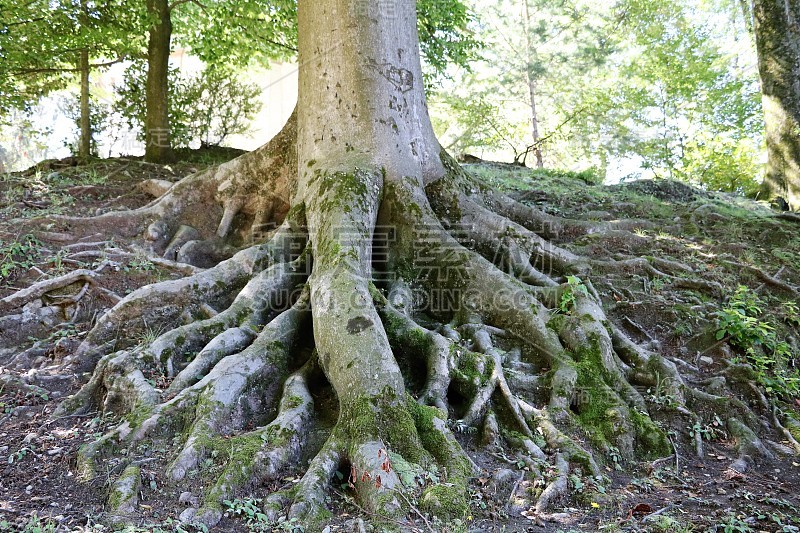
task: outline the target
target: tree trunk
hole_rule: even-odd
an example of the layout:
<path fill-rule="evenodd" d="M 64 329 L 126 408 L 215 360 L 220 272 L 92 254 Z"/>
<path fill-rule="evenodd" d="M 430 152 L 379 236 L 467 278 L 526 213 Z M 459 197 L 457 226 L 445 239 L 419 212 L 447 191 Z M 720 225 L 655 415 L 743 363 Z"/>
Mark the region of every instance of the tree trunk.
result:
<path fill-rule="evenodd" d="M 529 101 L 531 108 L 533 150 L 536 160 L 536 164 L 537 168 L 543 168 L 543 156 L 540 144 L 539 121 L 537 112 L 536 91 L 536 81 L 533 69 L 534 51 L 530 30 L 529 0 L 523 0 L 524 10 L 524 16 L 523 26 L 526 37 L 526 60 L 527 58 L 526 73 L 527 82 L 529 93 Z"/>
<path fill-rule="evenodd" d="M 605 261 L 583 257 L 544 239 L 610 234 L 617 242 L 629 235 L 623 225 L 561 219 L 498 193 L 465 173 L 439 146 L 428 118 L 419 57 L 414 0 L 299 0 L 299 107 L 282 132 L 261 149 L 180 181 L 159 200 L 137 211 L 101 214 L 102 227 L 137 228 L 155 249 L 178 258 L 207 241 L 234 238 L 241 244 L 243 229 L 250 227 L 250 246 L 206 269 L 137 289 L 98 319 L 70 359 L 79 368 L 95 366 L 90 380 L 61 407 L 60 413 L 117 412 L 125 422 L 80 450 L 77 465 L 81 477 L 96 478 L 98 462 L 125 452 L 132 461 L 112 488 L 108 509 L 130 521 L 141 491 L 137 460 L 143 449 L 168 449 L 158 465 L 172 494 L 203 469 L 203 504 L 181 510 L 180 521 L 216 526 L 223 514 L 222 502 L 252 487 L 265 487 L 291 472 L 306 471 L 300 481 L 265 498 L 265 511 L 273 521 L 281 512 L 310 531 L 323 531 L 330 480 L 340 478 L 369 514 L 396 520 L 411 512 L 467 519 L 470 476 L 478 470 L 447 426 L 483 428 L 484 441 L 505 447 L 531 469 L 510 498 L 542 514 L 569 493 L 569 475 L 600 477 L 593 451 L 628 461 L 673 453 L 667 435 L 651 419 L 640 386 L 655 387 L 694 420 L 689 408 L 725 412 L 731 428 L 761 427 L 750 407 L 715 386 L 713 395 L 693 390 L 698 373 L 685 382 L 674 363 L 633 343 L 606 315 L 588 276 L 610 279 L 633 272 L 670 279 L 696 271 L 673 260 L 637 257 Z M 0 313 L 75 280 L 49 279 L 0 300 Z M 736 435 L 743 453 L 749 453 L 757 439 L 745 428 Z M 149 342 L 139 342 L 151 324 L 173 328 Z M 545 479 L 545 485 L 533 495 L 527 487 Z M 72 231 L 80 222 L 68 219 Z"/>
<path fill-rule="evenodd" d="M 754 25 L 753 12 L 749 0 L 739 0 L 738 3 L 745 27 L 748 33 L 752 36 L 754 32 Z"/>
<path fill-rule="evenodd" d="M 782 197 L 793 211 L 800 209 L 800 0 L 754 0 L 755 31 L 762 88 L 762 96 L 765 115 L 768 158 L 765 180 L 762 186 L 762 194 L 768 199 Z"/>
<path fill-rule="evenodd" d="M 90 71 L 88 48 L 80 51 L 80 62 L 79 66 L 81 82 L 80 83 L 80 135 L 78 155 L 80 159 L 85 160 L 91 155 L 91 145 L 92 135 L 90 111 L 90 81 L 89 77 Z"/>
<path fill-rule="evenodd" d="M 169 163 L 175 160 L 171 142 L 169 115 L 169 82 L 168 77 L 172 27 L 170 10 L 167 0 L 147 0 L 148 11 L 156 20 L 149 30 L 148 53 L 148 65 L 146 95 L 145 150 L 145 160 L 154 163 Z"/>

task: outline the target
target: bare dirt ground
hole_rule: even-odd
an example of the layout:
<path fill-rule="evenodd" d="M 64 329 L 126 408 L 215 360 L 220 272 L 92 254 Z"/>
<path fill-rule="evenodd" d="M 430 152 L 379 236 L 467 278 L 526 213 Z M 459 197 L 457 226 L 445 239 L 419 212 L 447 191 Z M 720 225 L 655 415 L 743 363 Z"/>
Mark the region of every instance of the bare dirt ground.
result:
<path fill-rule="evenodd" d="M 174 181 L 236 153 L 192 153 L 188 160 L 167 168 L 132 159 L 96 161 L 84 166 L 49 164 L 32 171 L 0 177 L 0 298 L 39 281 L 80 268 L 91 269 L 104 265 L 88 289 L 81 282 L 27 310 L 43 317 L 37 334 L 24 339 L 0 336 L 0 374 L 48 384 L 40 390 L 21 390 L 0 384 L 0 531 L 110 531 L 100 522 L 111 482 L 120 473 L 114 464 L 89 481 L 78 481 L 74 461 L 79 447 L 101 435 L 118 421 L 95 414 L 77 417 L 52 418 L 56 406 L 87 379 L 88 373 L 63 374 L 62 360 L 74 350 L 97 316 L 123 296 L 145 284 L 184 275 L 176 265 L 155 263 L 127 243 L 109 242 L 102 235 L 80 242 L 66 242 L 19 233 L 20 220 L 52 214 L 90 215 L 144 205 L 153 199 L 136 187 L 150 177 Z M 800 282 L 800 223 L 777 218 L 769 208 L 745 199 L 710 194 L 671 182 L 640 182 L 609 187 L 588 184 L 575 175 L 541 174 L 508 166 L 470 165 L 470 171 L 527 201 L 558 215 L 596 220 L 634 218 L 652 221 L 654 226 L 636 232 L 637 239 L 595 239 L 590 235 L 571 244 L 597 258 L 625 251 L 678 259 L 695 267 L 704 265 L 722 290 L 714 295 L 701 287 L 668 285 L 637 276 L 592 280 L 613 320 L 640 342 L 647 342 L 671 359 L 712 371 L 743 354 L 715 337 L 718 311 L 741 284 L 762 297 L 766 317 L 781 334 L 797 339 L 797 327 L 779 291 L 770 291 L 771 278 L 795 286 Z M 784 456 L 760 461 L 743 475 L 728 468 L 738 453 L 723 427 L 712 422 L 707 427 L 687 428 L 674 435 L 675 455 L 653 462 L 619 466 L 610 456 L 603 479 L 571 478 L 573 500 L 546 522 L 515 510 L 508 498 L 526 467 L 500 447 L 481 449 L 471 428 L 456 428 L 461 443 L 485 471 L 471 485 L 471 515 L 447 524 L 417 513 L 393 527 L 402 531 L 652 531 L 800 532 L 800 457 Z M 153 449 L 152 461 L 143 466 L 142 522 L 136 531 L 184 531 L 177 521 L 180 494 L 198 492 L 204 478 L 187 479 L 179 491 L 165 484 L 162 450 Z M 294 524 L 270 524 L 233 515 L 252 501 L 299 479 L 300 472 L 242 497 L 216 531 L 303 531 Z M 362 510 L 348 497 L 346 484 L 330 504 L 335 516 L 328 531 L 377 531 Z M 11 345 L 31 348 L 26 353 L 29 371 L 10 370 Z M 704 455 L 688 444 L 690 433 L 700 433 Z M 656 405 L 670 402 L 655 390 L 646 392 Z M 63 315 L 40 313 L 42 307 L 58 308 Z M 168 326 L 152 324 L 152 336 Z M 788 361 L 795 372 L 798 361 Z"/>

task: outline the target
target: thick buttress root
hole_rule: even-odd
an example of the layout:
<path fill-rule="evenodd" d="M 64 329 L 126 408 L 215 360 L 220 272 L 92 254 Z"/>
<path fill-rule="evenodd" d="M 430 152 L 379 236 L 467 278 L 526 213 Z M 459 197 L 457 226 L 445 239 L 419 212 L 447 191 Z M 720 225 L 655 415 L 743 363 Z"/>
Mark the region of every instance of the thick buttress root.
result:
<path fill-rule="evenodd" d="M 82 237 L 100 234 L 141 241 L 154 261 L 160 258 L 207 268 L 251 245 L 266 240 L 287 216 L 296 185 L 297 153 L 296 148 L 297 118 L 294 112 L 280 133 L 260 148 L 227 162 L 189 176 L 172 185 L 161 197 L 138 209 L 110 212 L 90 218 L 57 216 L 35 221 L 31 231 L 38 231 L 45 222 L 49 231 L 42 233 L 43 237 L 61 240 L 77 240 Z"/>
<path fill-rule="evenodd" d="M 461 517 L 468 512 L 468 481 L 479 469 L 450 430 L 476 427 L 482 445 L 492 448 L 503 442 L 530 470 L 509 495 L 512 510 L 546 514 L 568 495 L 570 474 L 600 476 L 602 463 L 663 457 L 674 453 L 669 433 L 702 421 L 705 412 L 728 412 L 728 430 L 738 441 L 742 457 L 734 466 L 744 469 L 755 456 L 772 454 L 759 438 L 765 417 L 729 393 L 742 372 L 715 376 L 711 390 L 661 355 L 637 345 L 607 317 L 590 279 L 595 273 L 637 271 L 645 275 L 674 277 L 688 266 L 633 257 L 612 261 L 589 260 L 550 241 L 593 232 L 627 232 L 631 227 L 559 220 L 487 190 L 443 156 L 447 174 L 424 187 L 421 178 L 386 179 L 380 169 L 357 169 L 347 174 L 316 171 L 299 195 L 287 221 L 265 241 L 188 278 L 144 287 L 121 301 L 99 321 L 72 360 L 97 365 L 90 381 L 62 406 L 62 412 L 101 409 L 125 417 L 116 429 L 82 450 L 78 465 L 86 478 L 120 446 L 129 450 L 109 499 L 109 512 L 119 516 L 135 515 L 141 488 L 137 480 L 145 461 L 137 457 L 142 443 L 163 441 L 166 482 L 199 477 L 204 490 L 181 515 L 182 520 L 213 525 L 222 517 L 222 501 L 245 492 L 265 497 L 267 516 L 289 515 L 313 530 L 325 522 L 327 497 L 332 484 L 343 485 L 365 511 L 398 521 L 411 510 Z M 131 342 L 131 334 L 160 322 L 172 327 L 144 346 Z M 295 474 L 303 474 L 294 488 L 263 495 L 263 487 Z M 672 401 L 667 413 L 641 391 L 656 387 Z M 769 430 L 788 435 L 779 416 L 769 409 Z M 236 218 L 228 211 L 221 216 L 223 234 Z M 565 281 L 576 273 L 583 278 L 583 291 Z M 244 209 L 234 197 L 226 209 Z M 561 305 L 570 290 L 569 309 Z"/>

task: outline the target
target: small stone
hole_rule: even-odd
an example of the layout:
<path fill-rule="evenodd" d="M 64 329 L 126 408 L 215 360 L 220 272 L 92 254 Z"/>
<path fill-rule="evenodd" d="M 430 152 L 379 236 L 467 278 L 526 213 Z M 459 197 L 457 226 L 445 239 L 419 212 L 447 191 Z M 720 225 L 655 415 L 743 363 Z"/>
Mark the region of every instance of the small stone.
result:
<path fill-rule="evenodd" d="M 179 498 L 179 502 L 185 505 L 195 507 L 199 507 L 199 498 L 191 493 L 187 491 L 180 494 Z"/>
<path fill-rule="evenodd" d="M 714 360 L 710 357 L 706 356 L 703 356 L 698 359 L 699 364 L 702 366 L 709 366 L 714 364 Z"/>
<path fill-rule="evenodd" d="M 517 479 L 517 474 L 513 470 L 507 469 L 500 469 L 494 474 L 493 478 L 496 483 L 501 484 L 515 483 Z"/>
<path fill-rule="evenodd" d="M 26 485 L 25 492 L 29 494 L 30 494 L 33 488 L 33 486 L 32 485 L 28 485 L 27 487 Z"/>
<path fill-rule="evenodd" d="M 24 437 L 23 442 L 23 443 L 27 444 L 31 442 L 39 436 L 35 433 L 29 433 Z"/>
<path fill-rule="evenodd" d="M 717 494 L 722 495 L 724 495 L 728 493 L 722 488 L 718 488 L 717 490 Z"/>
<path fill-rule="evenodd" d="M 53 448 L 47 451 L 47 454 L 53 456 L 61 453 L 63 448 L 59 447 L 55 447 L 57 448 Z"/>
<path fill-rule="evenodd" d="M 195 509 L 190 507 L 183 511 L 179 516 L 180 522 L 187 524 L 192 522 L 197 512 Z"/>

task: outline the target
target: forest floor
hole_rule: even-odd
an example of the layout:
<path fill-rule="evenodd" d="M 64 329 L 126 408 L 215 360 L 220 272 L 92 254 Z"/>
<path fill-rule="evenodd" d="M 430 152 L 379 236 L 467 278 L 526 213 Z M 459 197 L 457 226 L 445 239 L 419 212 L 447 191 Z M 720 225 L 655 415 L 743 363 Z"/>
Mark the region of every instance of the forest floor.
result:
<path fill-rule="evenodd" d="M 25 393 L 0 385 L 0 531 L 109 531 L 98 522 L 115 472 L 113 463 L 93 480 L 78 482 L 75 469 L 76 450 L 118 423 L 113 418 L 94 415 L 53 419 L 52 413 L 63 398 L 75 392 L 88 376 L 64 374 L 59 362 L 78 345 L 96 317 L 121 297 L 146 284 L 184 275 L 174 264 L 152 262 L 145 253 L 124 242 L 109 242 L 101 235 L 78 242 L 50 241 L 46 232 L 36 236 L 18 233 L 19 220 L 54 214 L 88 215 L 145 205 L 153 199 L 137 187 L 146 178 L 174 181 L 237 154 L 231 151 L 189 153 L 183 162 L 165 168 L 126 158 L 94 161 L 84 166 L 53 163 L 22 173 L 0 176 L 0 299 L 37 281 L 80 268 L 90 269 L 106 263 L 93 284 L 104 290 L 72 307 L 52 305 L 73 293 L 51 295 L 26 310 L 41 317 L 39 335 L 24 339 L 0 336 L 0 376 L 34 377 L 49 387 Z M 722 290 L 715 296 L 700 288 L 620 273 L 609 279 L 592 279 L 611 319 L 641 343 L 649 342 L 668 358 L 711 371 L 731 358 L 744 356 L 716 338 L 719 312 L 741 284 L 749 287 L 765 308 L 763 320 L 778 333 L 800 326 L 798 308 L 762 289 L 776 279 L 797 285 L 800 271 L 800 228 L 797 221 L 780 219 L 765 205 L 731 195 L 711 194 L 671 181 L 642 181 L 610 186 L 592 184 L 588 175 L 534 171 L 508 165 L 471 164 L 467 170 L 522 200 L 563 217 L 591 220 L 643 219 L 654 224 L 616 242 L 589 235 L 567 245 L 598 259 L 623 252 L 672 259 L 705 269 Z M 605 468 L 607 480 L 591 483 L 576 477 L 570 481 L 575 498 L 546 523 L 507 513 L 508 496 L 522 468 L 500 448 L 478 449 L 476 434 L 466 430 L 457 437 L 485 471 L 471 485 L 471 515 L 464 520 L 442 524 L 431 517 L 411 516 L 401 531 L 653 531 L 800 532 L 800 457 L 763 461 L 743 475 L 727 468 L 738 453 L 720 423 L 702 427 L 686 428 L 686 435 L 676 437 L 676 455 L 659 461 Z M 142 468 L 147 494 L 140 505 L 147 519 L 137 531 L 183 531 L 176 521 L 179 495 L 196 490 L 191 479 L 178 491 L 162 483 L 163 467 L 155 450 L 152 462 Z M 343 494 L 329 503 L 337 516 L 329 531 L 370 531 L 362 524 L 363 513 Z M 290 524 L 271 525 L 230 516 L 215 531 L 292 531 Z M 12 354 L 9 346 L 38 346 L 27 373 L 5 367 Z M 700 433 L 705 441 L 703 457 L 681 444 L 689 433 Z M 288 475 L 280 484 L 296 483 L 300 477 Z M 241 499 L 233 507 L 242 512 L 249 500 Z M 151 337 L 168 326 L 153 324 Z M 64 316 L 41 311 L 62 308 Z M 276 485 L 251 496 L 261 498 Z M 658 399 L 659 390 L 642 391 Z"/>

